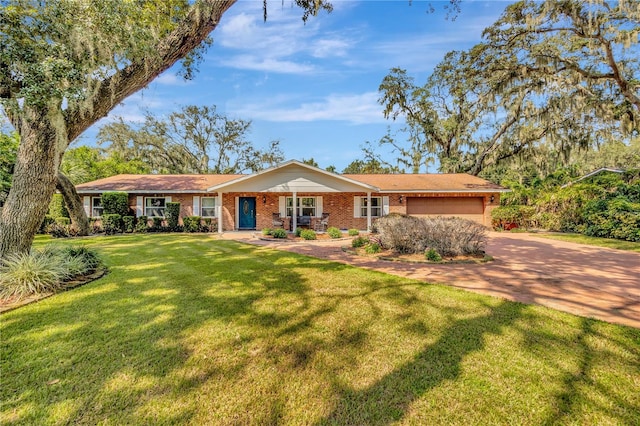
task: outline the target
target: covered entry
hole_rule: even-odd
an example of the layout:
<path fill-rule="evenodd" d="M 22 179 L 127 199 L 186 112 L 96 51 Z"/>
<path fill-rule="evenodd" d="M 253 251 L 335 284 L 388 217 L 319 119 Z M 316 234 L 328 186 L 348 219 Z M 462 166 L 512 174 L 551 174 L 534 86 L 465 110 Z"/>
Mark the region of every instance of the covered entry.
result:
<path fill-rule="evenodd" d="M 475 221 L 484 225 L 484 201 L 482 197 L 407 197 L 407 214 L 414 216 L 423 216 L 427 217 L 444 216 L 455 216 Z"/>

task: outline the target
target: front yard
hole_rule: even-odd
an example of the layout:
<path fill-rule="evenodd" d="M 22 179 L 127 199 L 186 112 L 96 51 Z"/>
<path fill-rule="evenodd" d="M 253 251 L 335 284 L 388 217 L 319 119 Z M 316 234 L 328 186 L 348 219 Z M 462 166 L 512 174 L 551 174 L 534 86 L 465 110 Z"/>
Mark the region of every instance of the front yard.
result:
<path fill-rule="evenodd" d="M 640 424 L 640 330 L 560 313 L 547 308 L 525 305 L 298 255 L 197 235 L 169 235 L 100 237 L 83 240 L 102 253 L 111 273 L 97 281 L 0 316 L 1 416 L 3 424 L 380 424 Z"/>

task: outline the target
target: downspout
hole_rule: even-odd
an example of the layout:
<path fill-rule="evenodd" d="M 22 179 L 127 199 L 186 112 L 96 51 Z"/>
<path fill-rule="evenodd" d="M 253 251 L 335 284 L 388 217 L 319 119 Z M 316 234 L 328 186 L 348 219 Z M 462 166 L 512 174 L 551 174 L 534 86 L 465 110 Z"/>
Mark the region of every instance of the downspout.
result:
<path fill-rule="evenodd" d="M 371 211 L 371 192 L 367 192 L 367 231 L 371 231 L 372 226 Z"/>
<path fill-rule="evenodd" d="M 293 192 L 292 195 L 292 232 L 296 233 L 297 225 L 297 192 Z"/>

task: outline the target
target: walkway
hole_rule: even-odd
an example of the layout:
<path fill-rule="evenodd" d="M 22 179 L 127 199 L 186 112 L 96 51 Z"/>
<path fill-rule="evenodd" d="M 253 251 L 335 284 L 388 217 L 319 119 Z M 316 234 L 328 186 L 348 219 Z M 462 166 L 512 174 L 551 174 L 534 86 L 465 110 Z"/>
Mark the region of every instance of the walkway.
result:
<path fill-rule="evenodd" d="M 490 233 L 486 252 L 494 257 L 495 261 L 483 264 L 429 265 L 384 261 L 350 255 L 341 251 L 341 246 L 348 245 L 349 241 L 325 241 L 298 243 L 260 241 L 250 233 L 227 233 L 226 238 L 298 253 L 433 283 L 441 283 L 479 293 L 530 304 L 538 304 L 578 315 L 597 318 L 609 322 L 640 328 L 640 253 L 628 252 L 547 239 L 528 234 Z"/>

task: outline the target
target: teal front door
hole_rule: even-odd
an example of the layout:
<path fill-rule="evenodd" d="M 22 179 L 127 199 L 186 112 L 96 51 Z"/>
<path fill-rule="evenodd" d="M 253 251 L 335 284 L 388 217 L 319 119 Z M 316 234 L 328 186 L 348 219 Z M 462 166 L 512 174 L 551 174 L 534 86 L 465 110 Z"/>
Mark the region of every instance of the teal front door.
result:
<path fill-rule="evenodd" d="M 256 229 L 256 197 L 239 197 L 239 229 Z"/>

